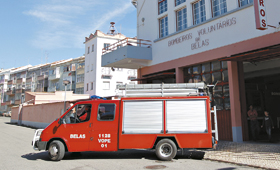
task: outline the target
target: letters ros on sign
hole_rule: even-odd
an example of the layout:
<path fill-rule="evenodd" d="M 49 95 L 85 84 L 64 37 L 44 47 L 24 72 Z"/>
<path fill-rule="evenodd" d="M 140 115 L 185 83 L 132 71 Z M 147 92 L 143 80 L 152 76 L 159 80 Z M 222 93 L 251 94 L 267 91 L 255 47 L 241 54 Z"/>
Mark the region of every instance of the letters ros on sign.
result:
<path fill-rule="evenodd" d="M 254 7 L 255 13 L 256 25 L 256 29 L 263 30 L 267 29 L 267 20 L 265 6 L 265 0 L 254 0 Z"/>

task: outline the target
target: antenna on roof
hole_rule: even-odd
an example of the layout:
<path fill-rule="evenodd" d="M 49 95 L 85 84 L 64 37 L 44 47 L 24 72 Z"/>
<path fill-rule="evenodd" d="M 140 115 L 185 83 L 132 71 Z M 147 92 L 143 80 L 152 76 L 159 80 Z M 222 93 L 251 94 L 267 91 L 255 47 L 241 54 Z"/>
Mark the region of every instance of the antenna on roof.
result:
<path fill-rule="evenodd" d="M 110 22 L 111 25 L 108 32 L 106 33 L 109 35 L 114 35 L 118 33 L 115 27 L 115 22 Z"/>

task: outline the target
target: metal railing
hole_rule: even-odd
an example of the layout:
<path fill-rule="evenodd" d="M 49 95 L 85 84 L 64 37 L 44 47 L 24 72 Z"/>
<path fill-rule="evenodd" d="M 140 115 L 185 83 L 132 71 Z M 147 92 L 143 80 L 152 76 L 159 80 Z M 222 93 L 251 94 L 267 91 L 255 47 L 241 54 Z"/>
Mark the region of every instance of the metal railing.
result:
<path fill-rule="evenodd" d="M 133 38 L 127 38 L 123 39 L 102 49 L 102 55 L 106 54 L 107 53 L 111 52 L 118 49 L 118 48 L 123 47 L 128 45 L 130 46 L 134 46 L 150 48 L 152 45 L 150 40 L 146 40 Z"/>

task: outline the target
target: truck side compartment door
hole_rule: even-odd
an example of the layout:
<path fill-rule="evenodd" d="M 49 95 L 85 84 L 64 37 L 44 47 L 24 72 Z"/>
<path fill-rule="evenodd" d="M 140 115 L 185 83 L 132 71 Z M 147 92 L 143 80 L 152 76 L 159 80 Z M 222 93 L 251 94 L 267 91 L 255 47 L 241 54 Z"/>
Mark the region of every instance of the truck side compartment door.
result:
<path fill-rule="evenodd" d="M 119 110 L 119 101 L 115 100 L 117 101 L 97 101 L 97 106 L 95 112 L 98 114 L 94 114 L 93 121 L 90 145 L 90 150 L 93 151 L 117 151 L 118 149 L 118 132 Z"/>

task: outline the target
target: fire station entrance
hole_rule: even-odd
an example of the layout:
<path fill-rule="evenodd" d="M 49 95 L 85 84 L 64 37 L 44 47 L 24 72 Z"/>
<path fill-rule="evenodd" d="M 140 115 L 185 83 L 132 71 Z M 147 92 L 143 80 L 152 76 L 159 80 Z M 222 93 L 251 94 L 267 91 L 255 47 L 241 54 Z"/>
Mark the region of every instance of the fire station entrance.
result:
<path fill-rule="evenodd" d="M 279 141 L 280 129 L 280 105 L 279 107 L 280 101 L 280 44 L 272 46 L 247 52 L 240 54 L 232 55 L 232 56 L 223 58 L 221 61 L 236 61 L 243 67 L 239 71 L 239 77 L 241 90 L 240 92 L 242 99 L 242 95 L 245 100 L 241 100 L 241 107 L 243 107 L 242 114 L 244 118 L 247 116 L 247 111 L 249 110 L 249 106 L 252 104 L 258 113 L 259 128 L 262 124 L 264 115 L 264 111 L 268 111 L 273 120 L 274 128 L 272 131 L 272 138 L 274 138 L 274 141 Z M 260 128 L 259 139 L 261 141 L 267 141 L 268 138 L 266 134 L 265 128 Z M 247 124 L 247 127 L 249 140 L 253 139 L 252 138 L 249 118 L 243 120 L 243 126 Z"/>
<path fill-rule="evenodd" d="M 274 128 L 272 131 L 272 135 L 274 136 L 279 133 L 280 113 L 280 106 L 279 108 L 280 100 L 280 59 L 275 59 L 273 60 L 264 61 L 256 63 L 243 63 L 244 68 L 244 72 L 246 100 L 247 110 L 248 110 L 250 105 L 254 106 L 258 113 L 258 119 L 260 126 L 261 126 L 264 115 L 264 111 L 268 111 L 273 120 Z M 267 138 L 264 128 L 261 128 L 259 137 L 261 141 Z M 277 67 L 273 67 L 274 64 Z M 249 133 L 250 135 L 250 130 Z"/>

